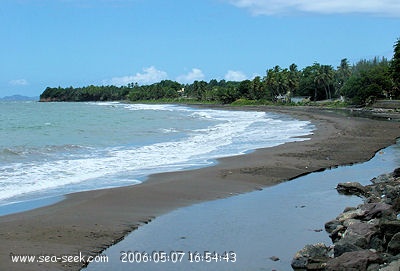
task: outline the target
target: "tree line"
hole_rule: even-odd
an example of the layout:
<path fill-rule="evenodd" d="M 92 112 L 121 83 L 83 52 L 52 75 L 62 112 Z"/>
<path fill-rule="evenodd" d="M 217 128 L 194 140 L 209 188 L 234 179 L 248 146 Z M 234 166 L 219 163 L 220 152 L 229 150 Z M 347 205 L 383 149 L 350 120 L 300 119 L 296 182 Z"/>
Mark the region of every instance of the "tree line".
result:
<path fill-rule="evenodd" d="M 55 88 L 47 87 L 40 97 L 40 101 L 110 101 L 121 100 L 140 101 L 163 100 L 176 101 L 178 100 L 229 104 L 239 100 L 250 102 L 264 103 L 275 102 L 290 102 L 292 97 L 297 96 L 305 97 L 311 101 L 327 100 L 341 98 L 354 105 L 367 105 L 380 98 L 399 98 L 400 94 L 400 39 L 394 44 L 394 55 L 390 61 L 383 57 L 378 57 L 368 60 L 361 60 L 351 66 L 347 59 L 342 59 L 336 68 L 330 65 L 323 65 L 316 62 L 299 71 L 297 64 L 292 64 L 287 68 L 276 66 L 267 70 L 264 76 L 257 76 L 250 80 L 244 80 L 240 82 L 213 79 L 208 82 L 204 81 L 195 81 L 190 84 L 181 84 L 175 81 L 167 80 L 148 85 L 139 85 L 133 82 L 125 86 L 91 86 L 76 88 L 71 87 L 65 88 L 59 87 Z"/>

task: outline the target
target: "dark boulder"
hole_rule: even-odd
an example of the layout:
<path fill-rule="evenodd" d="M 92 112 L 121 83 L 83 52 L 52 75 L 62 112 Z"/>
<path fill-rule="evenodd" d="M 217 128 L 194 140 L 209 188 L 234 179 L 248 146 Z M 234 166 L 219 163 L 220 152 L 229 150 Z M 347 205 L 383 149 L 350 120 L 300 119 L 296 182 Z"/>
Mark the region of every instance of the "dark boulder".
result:
<path fill-rule="evenodd" d="M 399 178 L 400 176 L 400 168 L 396 168 L 393 173 L 393 177 L 395 178 Z"/>
<path fill-rule="evenodd" d="M 348 241 L 351 241 L 348 239 L 342 239 L 340 240 L 334 244 L 334 257 L 338 257 L 347 252 L 350 252 L 362 250 L 363 249 L 359 247 Z"/>
<path fill-rule="evenodd" d="M 307 245 L 302 249 L 296 253 L 291 263 L 292 268 L 295 270 L 324 270 L 326 261 L 330 257 L 328 256 L 329 248 L 325 244 L 319 243 L 312 245 Z"/>
<path fill-rule="evenodd" d="M 400 253 L 400 232 L 397 232 L 392 238 L 388 244 L 387 251 L 389 253 L 393 255 L 396 255 Z"/>
<path fill-rule="evenodd" d="M 381 220 L 380 224 L 380 228 L 384 235 L 384 240 L 388 243 L 396 233 L 400 232 L 400 221 L 398 220 Z"/>
<path fill-rule="evenodd" d="M 347 252 L 338 257 L 331 259 L 327 260 L 326 271 L 336 271 L 340 270 L 353 271 L 367 271 L 369 265 L 375 264 L 379 264 L 383 263 L 383 259 L 378 254 L 373 252 L 369 250 L 361 250 L 359 251 Z"/>
<path fill-rule="evenodd" d="M 372 179 L 371 182 L 375 185 L 381 183 L 386 183 L 391 181 L 392 180 L 391 178 L 391 174 L 383 174 L 379 176 Z"/>
<path fill-rule="evenodd" d="M 377 202 L 379 203 L 368 203 L 364 204 L 361 206 L 361 210 L 363 213 L 362 219 L 365 220 L 370 220 L 374 218 L 380 218 L 392 216 L 394 213 L 393 209 L 392 209 L 391 205 L 381 202 Z"/>
<path fill-rule="evenodd" d="M 364 186 L 357 182 L 347 182 L 345 183 L 339 183 L 336 188 L 339 193 L 347 195 L 351 195 L 366 196 L 368 195 L 368 190 Z"/>
<path fill-rule="evenodd" d="M 370 243 L 372 236 L 377 235 L 379 231 L 379 229 L 376 225 L 364 222 L 359 221 L 350 224 L 344 234 L 344 238 L 353 237 L 357 239 L 363 239 L 362 243 L 366 243 L 367 245 Z M 354 243 L 352 243 L 356 245 L 358 244 Z"/>
<path fill-rule="evenodd" d="M 337 227 L 342 225 L 340 221 L 336 220 L 332 220 L 326 223 L 325 222 L 325 227 L 326 233 L 327 231 L 330 235 L 335 229 L 336 231 Z"/>
<path fill-rule="evenodd" d="M 359 209 L 355 209 L 353 210 L 347 211 L 340 214 L 340 215 L 335 219 L 343 223 L 347 220 L 352 219 L 359 218 L 363 216 L 364 216 L 365 212 L 363 210 Z"/>
<path fill-rule="evenodd" d="M 340 225 L 336 227 L 336 229 L 331 232 L 329 236 L 331 238 L 332 242 L 335 242 L 341 239 L 346 229 L 343 225 Z"/>

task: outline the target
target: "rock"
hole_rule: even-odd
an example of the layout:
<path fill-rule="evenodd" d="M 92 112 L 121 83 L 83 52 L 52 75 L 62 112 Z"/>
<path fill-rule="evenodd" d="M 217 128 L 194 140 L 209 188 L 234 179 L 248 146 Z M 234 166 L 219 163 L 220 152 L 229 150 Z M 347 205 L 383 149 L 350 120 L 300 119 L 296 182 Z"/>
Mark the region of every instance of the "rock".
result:
<path fill-rule="evenodd" d="M 363 249 L 359 247 L 347 241 L 347 240 L 342 239 L 340 240 L 334 244 L 334 257 L 338 257 L 347 252 L 358 251 Z"/>
<path fill-rule="evenodd" d="M 388 174 L 387 181 L 385 182 L 379 182 L 375 184 L 367 186 L 370 192 L 371 198 L 372 198 L 371 202 L 377 202 L 373 199 L 380 199 L 378 200 L 389 204 L 393 204 L 393 201 L 400 197 L 400 188 L 399 183 L 393 176 L 389 175 Z"/>
<path fill-rule="evenodd" d="M 347 243 L 352 244 L 361 248 L 364 249 L 368 248 L 368 242 L 366 238 L 364 236 L 360 235 L 348 235 L 344 237 L 337 242 Z"/>
<path fill-rule="evenodd" d="M 400 232 L 400 220 L 381 220 L 380 225 L 381 232 L 383 232 L 384 236 L 384 240 L 386 240 L 386 242 L 389 242 L 396 233 Z"/>
<path fill-rule="evenodd" d="M 334 231 L 332 231 L 332 233 L 328 236 L 331 238 L 332 242 L 336 242 L 336 241 L 341 239 L 343 234 L 344 233 L 346 229 L 343 225 L 339 225 L 339 227 L 338 225 Z"/>
<path fill-rule="evenodd" d="M 280 258 L 275 256 L 271 256 L 269 259 L 273 261 L 279 261 L 280 259 Z"/>
<path fill-rule="evenodd" d="M 364 249 L 368 249 L 372 248 L 378 251 L 383 251 L 383 242 L 379 227 L 378 222 L 374 220 L 367 222 L 359 221 L 355 220 L 348 224 L 346 231 L 342 235 L 342 237 L 339 242 L 335 243 L 335 252 L 335 256 L 339 256 L 345 252 L 360 250 L 358 248 Z M 340 246 L 336 248 L 337 243 Z"/>
<path fill-rule="evenodd" d="M 294 270 L 306 270 L 307 266 L 309 263 L 309 258 L 304 256 L 305 257 L 300 256 L 296 256 L 292 259 L 291 266 Z"/>
<path fill-rule="evenodd" d="M 337 191 L 342 194 L 349 195 L 367 196 L 367 190 L 364 186 L 357 182 L 348 182 L 344 183 L 339 183 L 336 188 Z"/>
<path fill-rule="evenodd" d="M 397 232 L 392 238 L 388 244 L 387 251 L 389 253 L 393 255 L 396 255 L 400 253 L 400 232 Z"/>
<path fill-rule="evenodd" d="M 393 177 L 398 178 L 400 177 L 400 168 L 396 168 L 393 173 Z"/>
<path fill-rule="evenodd" d="M 329 248 L 322 243 L 312 245 L 307 245 L 302 249 L 296 253 L 292 261 L 291 265 L 294 270 L 304 269 L 309 270 L 318 270 L 318 266 L 323 269 L 328 258 L 328 250 Z M 314 269 L 308 269 L 312 267 Z"/>
<path fill-rule="evenodd" d="M 354 218 L 356 218 L 360 217 L 364 215 L 364 212 L 360 209 L 355 209 L 350 211 L 341 213 L 336 219 L 337 220 L 342 223 L 346 220 Z"/>
<path fill-rule="evenodd" d="M 395 212 L 399 213 L 400 211 L 400 197 L 395 199 L 392 201 L 392 207 Z"/>
<path fill-rule="evenodd" d="M 365 220 L 370 220 L 374 218 L 381 218 L 386 216 L 390 216 L 394 214 L 393 210 L 389 204 L 379 202 L 377 203 L 367 203 L 362 205 L 360 209 L 363 213 L 362 218 Z"/>
<path fill-rule="evenodd" d="M 357 219 L 349 219 L 344 221 L 343 222 L 343 226 L 346 227 L 346 228 L 355 223 L 359 223 L 361 221 Z"/>
<path fill-rule="evenodd" d="M 383 192 L 385 197 L 383 199 L 385 203 L 389 204 L 393 204 L 394 201 L 399 198 L 400 194 L 400 187 L 398 186 L 390 185 L 386 185 Z"/>
<path fill-rule="evenodd" d="M 374 264 L 370 264 L 367 269 L 367 271 L 379 271 L 380 267 L 380 265 L 376 263 L 372 263 Z"/>
<path fill-rule="evenodd" d="M 361 250 L 359 251 L 347 252 L 336 258 L 330 259 L 327 261 L 326 270 L 329 271 L 336 271 L 340 270 L 353 271 L 367 271 L 369 265 L 374 264 L 378 264 L 383 263 L 383 259 L 376 253 L 372 252 L 369 250 Z"/>
<path fill-rule="evenodd" d="M 344 211 L 335 219 L 325 223 L 325 229 L 329 234 L 334 244 L 329 248 L 322 244 L 307 246 L 302 250 L 297 253 L 292 262 L 293 269 L 298 270 L 311 270 L 376 271 L 380 270 L 385 271 L 400 271 L 400 167 L 394 173 L 382 175 L 371 181 L 374 183 L 365 187 L 358 183 L 342 183 L 338 185 L 337 189 L 340 193 L 349 194 L 355 194 L 364 197 L 364 203 L 356 207 L 346 207 Z M 385 262 L 385 266 L 381 264 Z"/>
<path fill-rule="evenodd" d="M 332 220 L 326 223 L 325 224 L 325 229 L 329 234 L 333 232 L 337 227 L 342 225 L 340 221 L 336 220 Z"/>
<path fill-rule="evenodd" d="M 351 236 L 353 236 L 359 238 L 365 239 L 365 240 L 368 245 L 370 241 L 372 236 L 377 234 L 379 230 L 379 229 L 376 225 L 363 222 L 359 221 L 360 222 L 355 222 L 349 225 L 346 230 L 344 234 L 344 238 Z M 352 243 L 356 245 L 358 244 L 354 243 Z"/>
<path fill-rule="evenodd" d="M 342 212 L 346 212 L 351 211 L 358 209 L 355 207 L 345 207 L 344 211 Z"/>
<path fill-rule="evenodd" d="M 385 183 L 389 181 L 390 181 L 390 174 L 383 174 L 379 176 L 372 179 L 371 182 L 374 184 Z"/>
<path fill-rule="evenodd" d="M 388 265 L 380 269 L 380 271 L 396 271 L 400 270 L 400 260 L 397 260 L 393 261 Z"/>
<path fill-rule="evenodd" d="M 372 237 L 369 244 L 370 249 L 374 249 L 374 250 L 379 252 L 383 252 L 385 251 L 384 246 L 384 242 L 382 237 L 379 233 L 379 235 L 376 235 L 372 236 Z"/>

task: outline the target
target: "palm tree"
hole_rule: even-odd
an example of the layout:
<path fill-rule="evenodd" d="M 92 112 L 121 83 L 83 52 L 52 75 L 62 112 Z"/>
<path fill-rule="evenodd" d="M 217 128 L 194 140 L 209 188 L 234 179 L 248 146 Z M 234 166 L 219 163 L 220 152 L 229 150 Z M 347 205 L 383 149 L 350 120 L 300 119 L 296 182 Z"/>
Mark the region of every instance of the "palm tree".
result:
<path fill-rule="evenodd" d="M 288 86 L 291 92 L 295 92 L 298 87 L 299 87 L 300 77 L 300 73 L 297 68 L 297 65 L 293 63 L 289 67 L 288 82 Z"/>
<path fill-rule="evenodd" d="M 399 96 L 400 94 L 400 37 L 395 44 L 394 47 L 394 53 L 393 58 L 390 64 L 390 72 L 394 85 L 391 95 L 395 97 Z"/>
<path fill-rule="evenodd" d="M 335 93 L 338 94 L 342 91 L 341 90 L 346 82 L 350 77 L 352 73 L 351 68 L 346 58 L 345 58 L 341 60 L 340 66 L 337 67 L 337 70 L 335 74 Z"/>
<path fill-rule="evenodd" d="M 316 75 L 314 79 L 314 83 L 316 84 L 316 89 L 320 88 L 320 87 L 324 89 L 325 91 L 325 95 L 326 99 L 330 99 L 332 98 L 331 91 L 331 87 L 332 81 L 334 77 L 334 72 L 332 66 L 328 65 L 319 65 L 318 63 L 318 68 L 316 72 Z"/>

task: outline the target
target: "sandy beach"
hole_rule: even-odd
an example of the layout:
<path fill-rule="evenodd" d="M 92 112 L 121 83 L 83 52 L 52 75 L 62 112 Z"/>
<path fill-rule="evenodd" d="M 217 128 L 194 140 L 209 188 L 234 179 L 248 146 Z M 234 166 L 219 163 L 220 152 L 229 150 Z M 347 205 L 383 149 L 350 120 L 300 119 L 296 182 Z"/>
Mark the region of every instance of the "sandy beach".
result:
<path fill-rule="evenodd" d="M 261 149 L 245 155 L 220 159 L 216 165 L 210 167 L 180 172 L 163 173 L 150 176 L 147 181 L 135 186 L 76 193 L 67 196 L 65 200 L 55 204 L 26 212 L 0 217 L 0 270 L 79 270 L 85 263 L 43 263 L 13 263 L 9 255 L 80 255 L 95 255 L 122 238 L 134 229 L 160 215 L 177 208 L 204 201 L 222 198 L 263 188 L 315 171 L 331 167 L 369 160 L 379 150 L 394 143 L 400 135 L 400 123 L 356 117 L 351 117 L 328 110 L 312 108 L 300 108 L 254 107 L 245 110 L 263 110 L 286 114 L 302 120 L 310 120 L 317 128 L 307 141 L 287 143 L 273 148 Z"/>

